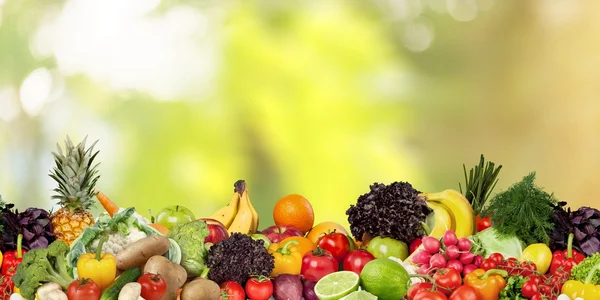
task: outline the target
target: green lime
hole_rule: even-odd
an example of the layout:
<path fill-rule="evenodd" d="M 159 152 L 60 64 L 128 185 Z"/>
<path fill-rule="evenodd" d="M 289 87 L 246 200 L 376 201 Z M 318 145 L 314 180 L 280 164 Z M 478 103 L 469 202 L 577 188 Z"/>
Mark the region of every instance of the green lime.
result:
<path fill-rule="evenodd" d="M 378 258 L 367 263 L 361 272 L 360 276 L 360 280 L 364 290 L 376 296 L 381 300 L 397 300 L 402 298 L 406 295 L 409 285 L 410 276 L 403 266 L 393 260 L 385 258 Z"/>
<path fill-rule="evenodd" d="M 339 271 L 327 275 L 320 279 L 314 287 L 314 290 L 317 296 L 321 300 L 338 300 L 343 297 L 358 289 L 360 277 L 356 273 L 349 271 Z"/>
<path fill-rule="evenodd" d="M 374 295 L 370 293 L 363 290 L 359 290 L 359 291 L 352 292 L 352 293 L 340 299 L 341 300 L 377 300 L 378 298 Z"/>

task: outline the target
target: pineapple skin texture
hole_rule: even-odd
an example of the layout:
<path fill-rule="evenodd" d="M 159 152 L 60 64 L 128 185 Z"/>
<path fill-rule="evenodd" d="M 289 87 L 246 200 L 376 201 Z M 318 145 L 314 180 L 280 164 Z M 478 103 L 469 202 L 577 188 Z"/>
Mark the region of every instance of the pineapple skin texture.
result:
<path fill-rule="evenodd" d="M 95 221 L 92 214 L 88 211 L 84 210 L 78 210 L 72 211 L 65 207 L 64 207 L 51 214 L 50 218 L 52 226 L 52 230 L 55 237 L 70 246 L 74 240 L 78 238 L 84 230 L 86 228 L 93 225 Z"/>

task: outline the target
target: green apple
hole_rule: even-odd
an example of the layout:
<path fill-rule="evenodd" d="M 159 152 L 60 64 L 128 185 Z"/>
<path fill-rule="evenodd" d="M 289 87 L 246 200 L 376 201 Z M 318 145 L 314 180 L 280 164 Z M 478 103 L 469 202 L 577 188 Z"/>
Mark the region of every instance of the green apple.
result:
<path fill-rule="evenodd" d="M 170 230 L 177 224 L 190 222 L 196 219 L 193 212 L 187 208 L 179 205 L 175 205 L 173 206 L 169 206 L 164 208 L 158 213 L 156 218 L 156 222 L 165 226 Z"/>
<path fill-rule="evenodd" d="M 253 234 L 249 236 L 255 240 L 263 240 L 264 242 L 264 247 L 268 249 L 269 245 L 270 247 L 271 242 L 265 235 L 259 234 Z"/>
<path fill-rule="evenodd" d="M 396 240 L 392 238 L 385 237 L 375 237 L 368 243 L 367 247 L 367 251 L 377 258 L 389 258 L 390 256 L 395 257 L 399 259 L 404 260 L 408 257 L 408 246 L 403 242 Z"/>

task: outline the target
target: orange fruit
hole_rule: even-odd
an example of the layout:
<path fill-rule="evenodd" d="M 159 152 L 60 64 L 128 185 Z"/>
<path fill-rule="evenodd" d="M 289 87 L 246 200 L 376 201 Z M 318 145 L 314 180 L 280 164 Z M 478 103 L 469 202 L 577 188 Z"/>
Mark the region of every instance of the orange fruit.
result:
<path fill-rule="evenodd" d="M 283 246 L 284 245 L 289 241 L 293 240 L 294 241 L 298 241 L 298 245 L 296 245 L 296 247 L 301 254 L 304 255 L 304 254 L 313 250 L 316 249 L 316 244 L 312 242 L 312 241 L 305 237 L 297 236 L 293 236 L 283 239 L 279 244 Z"/>
<path fill-rule="evenodd" d="M 280 226 L 289 225 L 293 226 L 304 234 L 310 230 L 314 223 L 314 212 L 312 206 L 309 201 L 302 196 L 297 194 L 292 194 L 279 199 L 275 205 L 273 213 L 273 217 L 276 225 Z"/>
<path fill-rule="evenodd" d="M 165 226 L 159 223 L 151 223 L 150 226 L 159 231 L 161 234 L 166 235 L 169 231 L 169 229 Z"/>
<path fill-rule="evenodd" d="M 306 237 L 311 241 L 316 244 L 319 238 L 324 235 L 335 230 L 336 232 L 341 233 L 348 235 L 346 229 L 342 226 L 334 222 L 323 222 L 313 227 L 307 235 Z"/>

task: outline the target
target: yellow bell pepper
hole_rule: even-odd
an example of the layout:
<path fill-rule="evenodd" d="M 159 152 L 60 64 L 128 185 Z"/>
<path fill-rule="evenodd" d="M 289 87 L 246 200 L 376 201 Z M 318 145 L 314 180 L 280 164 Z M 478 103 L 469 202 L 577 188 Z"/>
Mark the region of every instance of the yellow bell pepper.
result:
<path fill-rule="evenodd" d="M 592 283 L 590 283 L 593 278 L 595 273 L 600 269 L 600 265 L 596 265 L 588 274 L 584 282 L 579 281 L 575 280 L 569 280 L 563 284 L 561 292 L 566 295 L 573 299 L 579 297 L 585 300 L 591 300 L 600 299 L 600 285 L 596 285 Z"/>
<path fill-rule="evenodd" d="M 3 256 L 1 250 L 0 252 L 0 267 L 2 264 L 3 260 Z"/>
<path fill-rule="evenodd" d="M 99 243 L 96 253 L 87 253 L 80 256 L 77 262 L 77 272 L 79 278 L 88 278 L 95 282 L 99 286 L 101 290 L 104 290 L 112 284 L 116 277 L 117 270 L 115 257 L 110 254 L 102 254 L 102 246 L 108 239 L 107 235 Z"/>
<path fill-rule="evenodd" d="M 300 242 L 293 240 L 291 240 L 286 242 L 282 245 L 278 243 L 273 243 L 268 247 L 268 252 L 273 255 L 274 259 L 274 268 L 271 274 L 271 277 L 275 277 L 281 274 L 286 274 L 299 275 L 301 271 L 302 261 L 303 256 L 300 250 L 297 246 Z"/>

